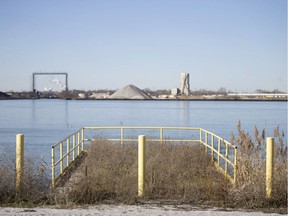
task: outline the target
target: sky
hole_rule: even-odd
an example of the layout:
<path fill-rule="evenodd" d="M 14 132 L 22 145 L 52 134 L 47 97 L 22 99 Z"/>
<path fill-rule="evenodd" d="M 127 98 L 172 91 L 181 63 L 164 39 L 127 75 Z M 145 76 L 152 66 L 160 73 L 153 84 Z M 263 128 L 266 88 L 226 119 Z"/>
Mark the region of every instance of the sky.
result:
<path fill-rule="evenodd" d="M 0 91 L 32 91 L 32 72 L 67 72 L 69 76 L 69 89 L 93 90 L 106 89 L 118 89 L 129 84 L 133 84 L 142 89 L 147 88 L 154 90 L 180 87 L 180 75 L 182 71 L 190 74 L 190 90 L 204 89 L 217 90 L 223 87 L 230 91 L 243 92 L 254 92 L 258 89 L 287 91 L 287 0 L 281 0 L 24 0 L 0 0 Z M 36 77 L 36 86 L 40 91 L 46 88 L 57 89 L 56 80 L 63 83 L 65 76 L 48 75 Z"/>

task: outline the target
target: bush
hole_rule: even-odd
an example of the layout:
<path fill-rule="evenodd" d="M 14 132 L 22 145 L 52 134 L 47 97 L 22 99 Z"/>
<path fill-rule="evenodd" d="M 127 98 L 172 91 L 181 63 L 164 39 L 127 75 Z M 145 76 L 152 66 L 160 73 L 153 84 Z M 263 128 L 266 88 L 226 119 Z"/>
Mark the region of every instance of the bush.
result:
<path fill-rule="evenodd" d="M 252 139 L 250 135 L 244 132 L 241 128 L 241 124 L 239 121 L 238 126 L 238 137 L 232 136 L 232 142 L 238 146 L 238 157 L 236 186 L 230 192 L 229 196 L 233 204 L 233 206 L 250 208 L 265 207 L 283 207 L 287 206 L 287 143 L 284 145 L 284 132 L 280 133 L 278 126 L 274 131 L 275 143 L 274 152 L 274 174 L 272 195 L 270 199 L 266 199 L 266 161 L 265 157 L 266 142 L 265 131 L 263 129 L 261 135 L 255 126 L 254 135 L 254 139 Z"/>
<path fill-rule="evenodd" d="M 70 203 L 89 204 L 101 202 L 115 202 L 134 203 L 141 202 L 145 200 L 155 200 L 164 202 L 168 200 L 183 203 L 210 203 L 210 205 L 226 207 L 246 208 L 287 207 L 287 144 L 284 143 L 284 133 L 280 133 L 279 127 L 275 129 L 275 161 L 273 185 L 273 191 L 271 199 L 266 199 L 265 170 L 265 148 L 266 142 L 264 129 L 260 135 L 256 127 L 253 139 L 241 129 L 241 125 L 239 121 L 238 130 L 238 137 L 232 136 L 232 141 L 238 148 L 237 174 L 236 185 L 232 185 L 227 181 L 221 173 L 217 172 L 211 161 L 211 156 L 205 154 L 204 147 L 200 144 L 193 145 L 189 144 L 151 143 L 147 142 L 146 155 L 146 163 L 145 196 L 141 199 L 137 197 L 137 145 L 133 144 L 127 144 L 122 147 L 118 144 L 114 144 L 106 140 L 98 140 L 91 144 L 88 151 L 88 155 L 81 169 L 81 173 L 69 187 L 65 189 L 65 198 L 60 201 L 62 203 Z"/>
<path fill-rule="evenodd" d="M 6 148 L 5 153 L 4 153 L 0 155 L 0 174 L 1 172 L 0 179 L 0 203 L 11 202 L 15 201 L 15 152 L 12 151 Z"/>
<path fill-rule="evenodd" d="M 15 182 L 16 171 L 15 168 L 15 151 L 8 149 L 0 156 L 0 203 L 4 204 L 13 203 L 21 203 L 26 205 L 33 204 L 31 205 L 47 200 L 48 195 L 49 191 L 49 186 L 50 182 L 47 176 L 47 165 L 44 161 L 32 159 L 32 157 L 26 156 L 24 162 L 23 179 L 21 191 L 21 196 L 16 199 Z"/>
<path fill-rule="evenodd" d="M 87 150 L 87 156 L 78 169 L 64 187 L 60 187 L 53 190 L 49 190 L 50 181 L 47 176 L 47 171 L 45 162 L 26 157 L 22 193 L 21 199 L 15 200 L 15 152 L 8 150 L 0 156 L 0 203 L 4 204 L 11 203 L 18 203 L 35 204 L 40 203 L 65 204 L 72 204 L 121 203 L 133 204 L 146 201 L 169 202 L 200 204 L 204 203 L 214 206 L 245 208 L 286 208 L 287 204 L 287 145 L 284 141 L 284 133 L 277 127 L 274 132 L 275 142 L 275 149 L 273 189 L 271 199 L 266 199 L 265 193 L 266 189 L 265 180 L 265 150 L 266 144 L 265 129 L 260 133 L 255 126 L 254 139 L 242 130 L 239 122 L 237 136 L 232 135 L 231 142 L 238 147 L 237 174 L 235 186 L 231 185 L 215 168 L 211 160 L 211 156 L 207 155 L 202 144 L 179 144 L 147 142 L 146 153 L 146 164 L 145 195 L 141 198 L 137 197 L 137 190 L 138 148 L 136 144 L 126 144 L 122 146 L 106 140 L 98 140 L 91 143 Z"/>
<path fill-rule="evenodd" d="M 204 147 L 200 145 L 180 145 L 151 143 L 147 143 L 146 154 L 147 158 L 146 163 L 145 195 L 144 199 L 170 199 L 185 202 L 199 201 L 204 199 L 217 201 L 223 199 L 227 193 L 226 188 L 226 183 L 223 176 L 216 171 L 205 152 Z M 82 167 L 82 174 L 69 189 L 65 199 L 65 203 L 93 203 L 108 200 L 112 200 L 117 202 L 132 203 L 139 201 L 137 197 L 137 145 L 131 144 L 124 145 L 123 147 L 117 144 L 113 144 L 106 140 L 102 140 L 91 143 L 85 163 Z M 87 169 L 87 175 L 84 174 Z"/>

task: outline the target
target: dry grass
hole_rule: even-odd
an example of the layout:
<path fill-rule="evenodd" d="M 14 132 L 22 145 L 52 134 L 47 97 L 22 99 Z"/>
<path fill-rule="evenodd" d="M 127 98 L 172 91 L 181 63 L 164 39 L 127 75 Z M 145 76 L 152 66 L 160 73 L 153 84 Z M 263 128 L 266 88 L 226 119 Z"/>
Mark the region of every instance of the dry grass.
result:
<path fill-rule="evenodd" d="M 181 145 L 148 143 L 146 151 L 146 164 L 145 195 L 144 199 L 176 200 L 180 202 L 196 202 L 205 200 L 214 201 L 223 201 L 227 194 L 226 182 L 222 175 L 216 172 L 212 164 L 205 153 L 204 148 L 199 145 Z M 93 203 L 107 200 L 128 203 L 134 203 L 140 201 L 137 197 L 137 146 L 132 144 L 124 145 L 123 149 L 120 145 L 116 145 L 104 140 L 93 143 L 90 147 L 82 172 L 84 173 L 85 167 L 87 167 L 87 176 L 85 175 L 70 189 L 68 198 L 66 197 L 66 202 L 79 203 Z"/>
<path fill-rule="evenodd" d="M 227 193 L 226 185 L 228 184 L 222 175 L 217 172 L 212 164 L 211 159 L 205 152 L 204 148 L 201 144 L 194 145 L 188 144 L 184 145 L 162 144 L 152 144 L 148 146 L 147 171 L 147 176 L 146 180 L 147 186 L 147 196 L 154 199 L 156 198 L 165 199 L 176 199 L 183 202 L 197 202 L 205 200 L 214 201 L 223 200 Z"/>
<path fill-rule="evenodd" d="M 4 154 L 0 155 L 0 174 L 1 172 L 0 179 L 0 203 L 14 201 L 15 195 L 15 161 L 13 161 L 13 155 L 15 158 L 15 152 L 14 155 L 12 151 L 7 149 Z"/>
<path fill-rule="evenodd" d="M 280 133 L 279 128 L 275 128 L 274 133 L 275 140 L 274 157 L 274 168 L 273 189 L 271 199 L 266 199 L 266 164 L 265 155 L 266 143 L 265 130 L 260 134 L 257 128 L 255 126 L 254 135 L 254 140 L 250 135 L 245 133 L 241 128 L 241 124 L 239 121 L 238 126 L 238 137 L 232 136 L 232 141 L 237 145 L 239 150 L 237 176 L 237 185 L 230 191 L 229 196 L 234 206 L 250 208 L 269 207 L 287 207 L 287 144 L 284 143 L 284 132 Z"/>
<path fill-rule="evenodd" d="M 141 200 L 137 196 L 137 146 L 131 144 L 125 145 L 122 149 L 120 145 L 110 143 L 106 140 L 101 140 L 91 144 L 85 164 L 83 167 L 83 176 L 66 195 L 65 203 L 86 203 L 111 202 L 137 203 L 146 200 L 174 200 L 178 202 L 193 203 L 193 204 L 206 203 L 216 206 L 243 208 L 268 208 L 273 207 L 278 208 L 287 206 L 287 144 L 285 144 L 283 134 L 279 132 L 279 128 L 275 129 L 276 144 L 275 157 L 275 164 L 273 184 L 273 191 L 271 199 L 267 200 L 265 196 L 265 150 L 265 131 L 260 135 L 255 127 L 254 140 L 241 129 L 240 122 L 238 128 L 239 135 L 237 137 L 233 136 L 232 140 L 239 148 L 237 176 L 237 185 L 233 186 L 223 178 L 222 174 L 218 173 L 210 161 L 210 157 L 206 155 L 202 145 L 183 145 L 148 143 L 146 151 L 147 160 L 146 161 L 145 196 Z M 87 169 L 87 176 L 84 175 L 85 166 Z"/>
<path fill-rule="evenodd" d="M 47 165 L 43 161 L 39 160 L 38 161 L 34 158 L 27 156 L 24 161 L 24 171 L 23 182 L 21 192 L 21 196 L 16 199 L 15 182 L 15 151 L 8 149 L 0 157 L 0 203 L 3 204 L 12 203 L 16 203 L 26 205 L 31 205 L 44 202 L 47 200 L 47 196 L 49 189 L 49 185 L 50 181 L 47 175 Z"/>
<path fill-rule="evenodd" d="M 78 171 L 81 175 L 74 179 L 74 183 L 68 187 L 53 191 L 49 191 L 49 183 L 44 163 L 27 158 L 25 162 L 25 175 L 22 195 L 20 202 L 33 203 L 49 203 L 61 205 L 107 203 L 124 203 L 133 204 L 147 201 L 188 203 L 199 204 L 207 203 L 211 206 L 216 206 L 242 208 L 286 208 L 287 204 L 287 144 L 284 140 L 284 133 L 280 133 L 279 127 L 275 129 L 275 163 L 272 198 L 267 200 L 265 196 L 265 129 L 260 134 L 256 127 L 253 138 L 242 130 L 239 121 L 237 137 L 232 135 L 232 142 L 238 146 L 238 156 L 237 183 L 235 187 L 224 179 L 223 175 L 217 172 L 211 161 L 211 156 L 205 155 L 204 147 L 199 144 L 192 145 L 184 144 L 179 145 L 167 143 L 160 144 L 147 142 L 146 155 L 146 161 L 145 196 L 140 199 L 137 195 L 137 173 L 138 163 L 137 156 L 138 152 L 136 144 L 126 144 L 122 147 L 118 144 L 114 144 L 106 140 L 99 140 L 91 144 L 88 149 L 88 154 Z M 15 152 L 7 151 L 0 158 L 0 203 L 15 203 Z"/>

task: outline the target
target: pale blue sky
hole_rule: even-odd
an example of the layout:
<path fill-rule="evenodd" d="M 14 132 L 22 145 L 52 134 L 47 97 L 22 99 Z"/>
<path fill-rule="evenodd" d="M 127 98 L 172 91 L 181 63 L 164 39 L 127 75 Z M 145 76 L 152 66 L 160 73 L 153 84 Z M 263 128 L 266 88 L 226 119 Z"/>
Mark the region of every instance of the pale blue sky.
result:
<path fill-rule="evenodd" d="M 161 89 L 168 89 L 180 86 L 180 72 L 186 72 L 190 74 L 190 85 L 192 90 L 199 89 L 209 89 L 216 90 L 225 86 L 227 90 L 253 92 L 257 89 L 278 90 L 286 91 L 287 87 L 287 0 L 282 0 L 0 0 L 0 91 L 17 90 L 31 90 L 32 72 L 69 72 L 69 89 L 117 89 L 129 84 L 134 84 L 140 88 Z M 37 89 L 42 90 L 44 84 L 49 87 L 56 88 L 51 80 L 56 78 L 64 81 L 62 77 L 49 77 L 39 78 Z"/>

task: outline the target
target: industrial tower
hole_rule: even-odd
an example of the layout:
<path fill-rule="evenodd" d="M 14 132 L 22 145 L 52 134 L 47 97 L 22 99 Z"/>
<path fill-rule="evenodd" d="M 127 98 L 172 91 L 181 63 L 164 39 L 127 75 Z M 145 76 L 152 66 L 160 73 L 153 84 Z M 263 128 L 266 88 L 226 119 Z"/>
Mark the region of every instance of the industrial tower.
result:
<path fill-rule="evenodd" d="M 190 94 L 190 90 L 189 77 L 189 73 L 183 73 L 185 72 L 181 73 L 180 84 L 180 94 L 182 95 L 189 96 Z"/>

